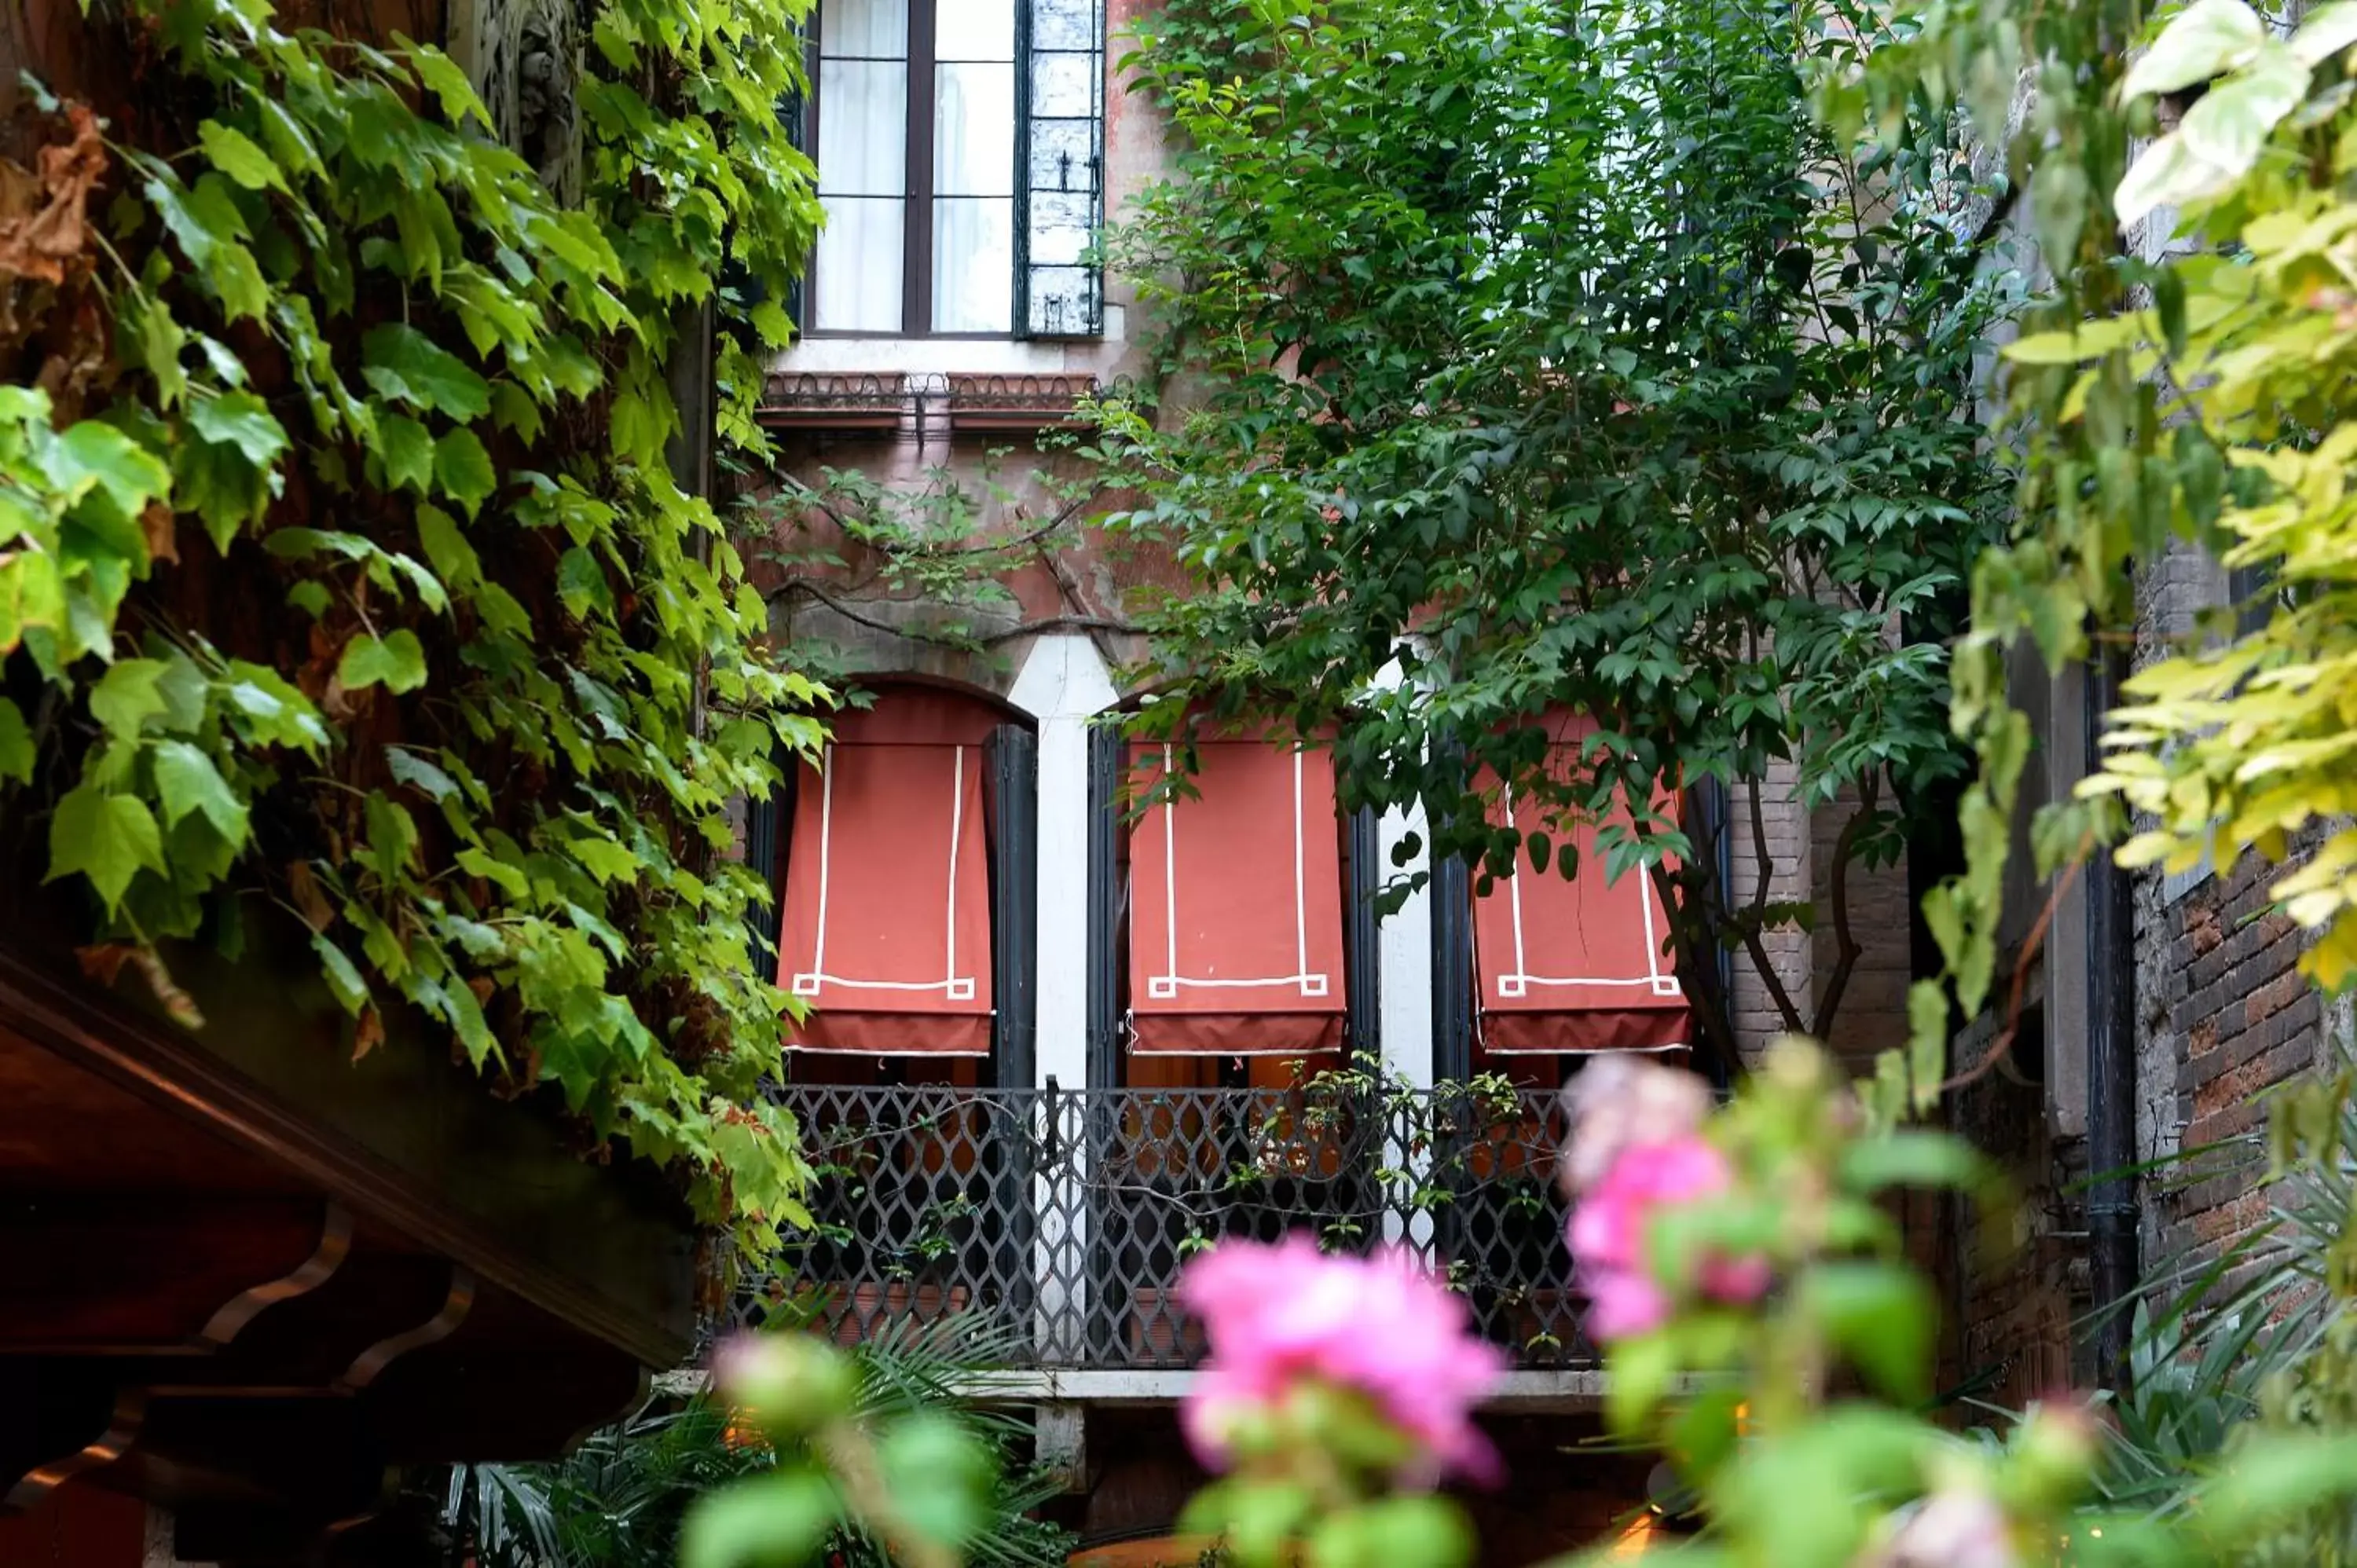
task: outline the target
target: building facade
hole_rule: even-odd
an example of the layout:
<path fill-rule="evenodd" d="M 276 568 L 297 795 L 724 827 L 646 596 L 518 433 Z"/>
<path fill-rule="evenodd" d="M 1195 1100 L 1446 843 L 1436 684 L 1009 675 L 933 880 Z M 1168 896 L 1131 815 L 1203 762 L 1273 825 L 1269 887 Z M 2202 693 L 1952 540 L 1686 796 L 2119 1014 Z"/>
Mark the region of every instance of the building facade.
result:
<path fill-rule="evenodd" d="M 1309 1230 L 1344 1245 L 1392 1240 L 1448 1273 L 1516 1365 L 1491 1414 L 1525 1479 L 1486 1534 L 1509 1561 L 1585 1541 L 1644 1498 L 1645 1476 L 1560 1452 L 1593 1430 L 1601 1374 L 1580 1330 L 1552 1176 L 1559 1086 L 1597 1050 L 1683 1051 L 1688 1020 L 1655 894 L 1641 877 L 1511 877 L 1482 896 L 1449 866 L 1380 914 L 1376 894 L 1426 866 L 1418 820 L 1340 814 L 1328 756 L 1233 732 L 1196 746 L 1179 799 L 1135 806 L 1173 757 L 1123 738 L 1124 671 L 1144 650 L 1125 611 L 1134 593 L 1182 584 L 1172 564 L 1086 526 L 1110 506 L 1074 452 L 1074 409 L 1148 365 L 1135 288 L 1101 268 L 1100 236 L 1168 167 L 1157 113 L 1122 78 L 1123 38 L 1152 8 L 1135 0 L 821 0 L 802 127 L 831 219 L 798 306 L 803 338 L 775 367 L 762 414 L 780 449 L 762 495 L 780 635 L 825 654 L 861 705 L 839 720 L 826 760 L 748 811 L 746 852 L 776 880 L 780 983 L 813 1007 L 787 1089 L 821 1171 L 820 1229 L 795 1263 L 844 1340 L 965 1312 L 1011 1333 L 1009 1396 L 1037 1406 L 1042 1451 L 1065 1466 L 1084 1540 L 1166 1526 L 1192 1481 L 1171 1413 L 1204 1347 L 1171 1294 L 1184 1259 L 1221 1237 Z M 1910 961 L 1905 866 L 1850 875 L 1867 953 L 1851 976 L 1836 1046 L 1867 1056 L 1901 1032 Z M 1824 899 L 1841 803 L 1810 813 L 1772 779 L 1762 804 L 1773 900 Z M 1804 1009 L 1836 959 L 1822 938 L 1770 935 L 1779 978 Z M 1761 981 L 1737 966 L 1735 1019 L 1748 1050 L 1778 1029 Z M 941 569 L 963 551 L 982 565 L 966 580 Z M 1760 873 L 1730 867 L 1739 897 Z"/>

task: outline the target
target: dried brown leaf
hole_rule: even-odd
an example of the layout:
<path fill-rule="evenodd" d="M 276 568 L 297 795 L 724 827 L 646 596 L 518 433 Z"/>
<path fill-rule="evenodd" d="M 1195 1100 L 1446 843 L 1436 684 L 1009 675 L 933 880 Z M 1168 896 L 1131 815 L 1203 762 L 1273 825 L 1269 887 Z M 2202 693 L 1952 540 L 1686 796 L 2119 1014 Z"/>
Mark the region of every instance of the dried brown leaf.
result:
<path fill-rule="evenodd" d="M 356 1065 L 384 1041 L 384 1029 L 379 1009 L 371 1005 L 364 1008 L 356 1024 L 354 1047 L 351 1059 Z"/>
<path fill-rule="evenodd" d="M 297 861 L 291 865 L 288 872 L 290 894 L 303 918 L 315 932 L 324 931 L 336 920 L 335 911 L 317 882 L 307 863 Z"/>
<path fill-rule="evenodd" d="M 108 158 L 95 117 L 88 106 L 74 102 L 64 111 L 71 139 L 45 146 L 39 152 L 38 178 L 11 165 L 0 178 L 0 274 L 55 285 L 64 281 L 66 263 L 81 256 L 91 245 L 86 206 L 91 190 L 106 173 Z"/>

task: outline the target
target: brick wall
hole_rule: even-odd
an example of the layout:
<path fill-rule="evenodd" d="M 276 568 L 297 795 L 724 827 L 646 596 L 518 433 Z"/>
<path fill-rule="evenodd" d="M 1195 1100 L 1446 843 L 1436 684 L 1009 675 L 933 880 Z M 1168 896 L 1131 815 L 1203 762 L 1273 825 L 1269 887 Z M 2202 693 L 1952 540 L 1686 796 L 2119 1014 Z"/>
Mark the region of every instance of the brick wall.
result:
<path fill-rule="evenodd" d="M 1972 1387 L 1975 1398 L 2016 1410 L 2065 1384 L 2083 1380 L 2083 1369 L 2073 1369 L 2072 1324 L 2086 1308 L 2090 1293 L 2083 1245 L 2083 1196 L 2076 1189 L 2084 1171 L 2084 1139 L 2058 1132 L 2047 1110 L 2051 1054 L 2044 1034 L 2043 969 L 2035 967 L 2023 984 L 2018 1032 L 2004 1060 L 1950 1098 L 1949 1127 L 1990 1159 L 2005 1177 L 2004 1202 L 1985 1211 L 1961 1196 L 1949 1199 L 1944 1219 L 1951 1244 L 1941 1274 L 1948 1331 L 1944 1369 L 1950 1387 Z M 1951 1053 L 1960 1073 L 1983 1065 L 1996 1047 L 2007 1019 L 1992 1008 L 1963 1033 Z M 2010 981 L 1997 992 L 2010 1011 Z M 2083 1051 L 2083 1040 L 2063 1047 Z"/>
<path fill-rule="evenodd" d="M 1827 1044 L 1859 1071 L 1869 1070 L 1875 1055 L 1903 1045 L 1908 1032 L 1907 994 L 1911 979 L 1910 908 L 1907 865 L 1903 858 L 1892 865 L 1870 867 L 1853 858 L 1847 872 L 1847 925 L 1860 952 L 1841 997 Z M 1814 811 L 1810 828 L 1813 893 L 1821 915 L 1810 942 L 1815 991 L 1822 997 L 1839 961 L 1839 940 L 1830 913 L 1835 854 L 1842 830 L 1857 812 L 1857 791 L 1846 789 L 1835 801 Z"/>
<path fill-rule="evenodd" d="M 1753 833 L 1749 792 L 1736 791 L 1730 865 L 1730 900 L 1738 907 L 1755 897 L 1760 881 L 1756 844 L 1765 842 L 1771 865 L 1767 896 L 1770 902 L 1796 901 L 1812 892 L 1811 820 L 1797 800 L 1794 768 L 1788 762 L 1770 763 L 1766 778 L 1757 787 L 1760 833 Z M 1754 1058 L 1786 1027 L 1765 981 L 1748 952 L 1739 951 L 1733 957 L 1731 990 L 1737 1036 L 1747 1058 Z M 1777 977 L 1804 1018 L 1813 1003 L 1811 937 L 1796 929 L 1768 932 L 1762 941 Z"/>
<path fill-rule="evenodd" d="M 2155 1160 L 2208 1150 L 2142 1182 L 2144 1256 L 2147 1268 L 2179 1262 L 2188 1272 L 2199 1271 L 2266 1215 L 2266 1197 L 2254 1187 L 2260 1155 L 2255 1147 L 2212 1148 L 2263 1126 L 2266 1113 L 2259 1097 L 2318 1063 L 2324 1036 L 2322 1002 L 2296 970 L 2303 938 L 2274 907 L 2266 889 L 2283 872 L 2253 855 L 2232 865 L 2170 876 L 2155 872 L 2137 879 L 2135 940 L 2137 996 L 2137 1148 L 2140 1160 Z M 2149 664 L 2196 637 L 2200 611 L 2227 603 L 2225 575 L 2214 559 L 2179 544 L 2140 580 L 2137 664 Z"/>
<path fill-rule="evenodd" d="M 2323 1035 L 2322 1000 L 2296 970 L 2303 936 L 2267 897 L 2267 886 L 2280 872 L 2254 856 L 2171 898 L 2158 876 L 2139 886 L 2136 927 L 2139 1033 L 2138 1150 L 2146 1160 L 2208 1150 L 2147 1181 L 2143 1205 L 2147 1263 L 2181 1259 L 2189 1272 L 2203 1268 L 2237 1237 L 2266 1217 L 2266 1196 L 2254 1188 L 2262 1152 L 2255 1145 L 2213 1148 L 2263 1126 L 2266 1112 L 2259 1097 L 2318 1063 Z"/>

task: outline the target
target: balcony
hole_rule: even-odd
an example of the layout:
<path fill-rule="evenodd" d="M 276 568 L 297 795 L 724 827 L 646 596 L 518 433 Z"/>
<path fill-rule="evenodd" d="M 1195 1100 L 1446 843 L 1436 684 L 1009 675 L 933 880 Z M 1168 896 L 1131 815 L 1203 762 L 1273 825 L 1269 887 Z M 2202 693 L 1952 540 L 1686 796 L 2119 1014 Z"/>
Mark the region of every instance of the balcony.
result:
<path fill-rule="evenodd" d="M 784 1278 L 759 1283 L 739 1298 L 739 1318 L 757 1323 L 796 1290 L 816 1304 L 819 1328 L 846 1345 L 898 1324 L 903 1332 L 960 1314 L 989 1314 L 1035 1372 L 1172 1372 L 1191 1367 L 1204 1353 L 1201 1327 L 1175 1304 L 1173 1286 L 1185 1259 L 1223 1239 L 1310 1231 L 1330 1247 L 1362 1251 L 1387 1240 L 1414 1251 L 1465 1297 L 1480 1329 L 1528 1373 L 1585 1373 L 1597 1359 L 1580 1335 L 1563 1240 L 1564 1205 L 1551 1180 L 1563 1120 L 1553 1095 L 1463 1085 L 1418 1091 L 1352 1081 L 1282 1090 L 977 1090 L 949 1088 L 785 1087 L 819 1178 L 812 1206 L 818 1223 L 787 1260 Z"/>

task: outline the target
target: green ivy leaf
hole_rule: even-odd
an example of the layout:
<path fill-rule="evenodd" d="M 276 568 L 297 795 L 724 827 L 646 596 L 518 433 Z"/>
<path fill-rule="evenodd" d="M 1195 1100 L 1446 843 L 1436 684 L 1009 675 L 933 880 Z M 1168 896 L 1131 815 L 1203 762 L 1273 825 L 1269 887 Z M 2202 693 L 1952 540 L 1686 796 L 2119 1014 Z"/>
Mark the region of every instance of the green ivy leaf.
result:
<path fill-rule="evenodd" d="M 484 378 L 422 332 L 404 323 L 383 323 L 371 329 L 362 341 L 363 377 L 382 395 L 459 420 L 471 420 L 484 414 L 490 407 L 489 384 Z"/>
<path fill-rule="evenodd" d="M 382 639 L 369 634 L 359 635 L 347 644 L 338 662 L 337 678 L 347 691 L 359 691 L 380 683 L 397 695 L 424 686 L 429 675 L 422 645 L 414 632 L 403 628 Z"/>
<path fill-rule="evenodd" d="M 455 520 L 437 507 L 419 505 L 416 517 L 421 543 L 435 572 L 449 585 L 462 590 L 481 581 L 480 562 Z"/>
<path fill-rule="evenodd" d="M 485 447 L 472 431 L 459 427 L 445 434 L 435 446 L 435 474 L 442 489 L 463 507 L 471 518 L 497 488 L 497 476 Z"/>
<path fill-rule="evenodd" d="M 323 973 L 333 993 L 349 1015 L 357 1017 L 371 1001 L 370 989 L 358 968 L 339 946 L 316 931 L 311 938 L 311 946 L 321 962 Z"/>
<path fill-rule="evenodd" d="M 61 800 L 51 820 L 49 838 L 50 867 L 45 881 L 54 881 L 77 874 L 86 876 L 112 914 L 140 869 L 164 872 L 161 836 L 156 822 L 145 803 L 134 796 L 110 792 L 85 781 Z"/>
<path fill-rule="evenodd" d="M 79 422 L 53 441 L 38 447 L 43 475 L 71 504 L 93 489 L 102 491 L 125 515 L 135 517 L 150 501 L 169 492 L 171 476 L 165 463 L 116 426 L 93 420 Z"/>
<path fill-rule="evenodd" d="M 409 489 L 422 496 L 426 494 L 434 478 L 436 450 L 433 435 L 424 424 L 403 414 L 384 409 L 376 413 L 380 447 L 388 489 Z"/>
<path fill-rule="evenodd" d="M 231 660 L 221 693 L 229 708 L 239 719 L 250 738 L 258 744 L 290 746 L 307 752 L 317 752 L 328 743 L 327 728 L 310 702 L 277 671 L 242 660 Z"/>
<path fill-rule="evenodd" d="M 286 452 L 291 443 L 283 425 L 258 397 L 250 392 L 232 392 L 194 401 L 188 411 L 189 424 L 208 444 L 234 446 L 255 468 L 267 468 Z"/>
<path fill-rule="evenodd" d="M 0 779 L 23 783 L 30 783 L 36 764 L 36 750 L 27 723 L 16 703 L 11 699 L 0 696 Z"/>
<path fill-rule="evenodd" d="M 91 715 L 118 741 L 135 738 L 145 720 L 165 713 L 167 703 L 156 687 L 167 668 L 162 660 L 145 659 L 122 660 L 112 667 L 91 690 L 88 701 Z"/>
<path fill-rule="evenodd" d="M 199 746 L 180 739 L 159 742 L 154 752 L 154 766 L 157 792 L 167 829 L 193 811 L 199 813 L 233 847 L 244 844 L 248 832 L 248 807 L 237 798 L 210 756 Z"/>
<path fill-rule="evenodd" d="M 436 94 L 446 117 L 453 126 L 461 126 L 470 118 L 478 122 L 486 132 L 495 128 L 469 78 L 449 57 L 435 48 L 415 45 L 402 38 L 404 55 L 425 86 Z"/>
<path fill-rule="evenodd" d="M 2121 99 L 2172 92 L 2244 64 L 2268 41 L 2267 27 L 2245 0 L 2196 0 L 2171 18 L 2151 46 L 2137 58 L 2120 84 Z"/>
<path fill-rule="evenodd" d="M 610 615 L 614 605 L 604 572 L 593 554 L 585 548 L 576 546 L 565 552 L 558 564 L 557 581 L 560 596 L 569 612 L 578 618 L 587 618 L 593 607 Z"/>
<path fill-rule="evenodd" d="M 218 244 L 202 269 L 230 320 L 264 318 L 268 302 L 268 289 L 260 267 L 253 252 L 242 244 L 233 243 Z"/>
<path fill-rule="evenodd" d="M 242 132 L 208 118 L 199 127 L 199 142 L 207 160 L 231 179 L 248 189 L 285 188 L 282 173 L 268 154 Z"/>
<path fill-rule="evenodd" d="M 395 780 L 418 790 L 439 805 L 457 793 L 457 787 L 446 771 L 412 750 L 397 746 L 387 746 L 385 754 L 389 772 Z"/>

